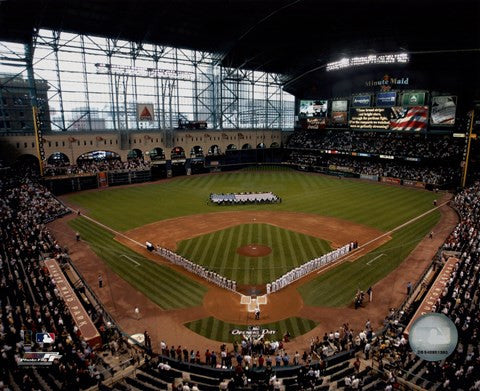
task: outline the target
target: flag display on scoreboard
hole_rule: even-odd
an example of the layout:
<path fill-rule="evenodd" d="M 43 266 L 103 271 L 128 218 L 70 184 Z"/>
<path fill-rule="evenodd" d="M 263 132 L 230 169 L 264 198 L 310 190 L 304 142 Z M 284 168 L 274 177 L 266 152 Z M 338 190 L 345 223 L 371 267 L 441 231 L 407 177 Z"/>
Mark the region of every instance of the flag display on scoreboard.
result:
<path fill-rule="evenodd" d="M 399 130 L 403 131 L 407 130 L 412 130 L 416 131 L 425 129 L 426 131 L 428 120 L 428 106 L 417 106 L 413 107 L 395 107 L 391 108 L 390 127 L 391 130 Z"/>
<path fill-rule="evenodd" d="M 431 119 L 431 124 L 436 125 L 446 125 L 450 126 L 455 124 L 456 106 L 457 98 L 454 96 L 436 96 L 432 98 Z"/>
<path fill-rule="evenodd" d="M 360 129 L 378 129 L 404 131 L 419 131 L 427 128 L 428 118 L 428 106 L 402 107 L 395 106 L 390 108 L 382 108 L 378 107 L 372 108 L 355 108 L 351 110 L 350 120 L 349 124 L 351 128 Z"/>

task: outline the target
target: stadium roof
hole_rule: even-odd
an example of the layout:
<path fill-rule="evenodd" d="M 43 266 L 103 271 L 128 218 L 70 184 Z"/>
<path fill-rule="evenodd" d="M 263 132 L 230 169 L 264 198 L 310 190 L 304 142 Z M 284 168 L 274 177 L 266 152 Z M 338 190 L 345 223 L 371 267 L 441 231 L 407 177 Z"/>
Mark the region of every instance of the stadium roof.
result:
<path fill-rule="evenodd" d="M 309 71 L 345 56 L 364 55 L 370 53 L 444 51 L 480 48 L 480 34 L 478 19 L 480 15 L 480 2 L 475 0 L 220 0 L 5 0 L 0 0 L 0 40 L 27 41 L 35 28 L 45 28 L 207 51 L 215 53 L 224 65 L 282 73 L 285 81 L 296 80 L 288 86 L 294 92 L 301 92 L 319 73 Z"/>

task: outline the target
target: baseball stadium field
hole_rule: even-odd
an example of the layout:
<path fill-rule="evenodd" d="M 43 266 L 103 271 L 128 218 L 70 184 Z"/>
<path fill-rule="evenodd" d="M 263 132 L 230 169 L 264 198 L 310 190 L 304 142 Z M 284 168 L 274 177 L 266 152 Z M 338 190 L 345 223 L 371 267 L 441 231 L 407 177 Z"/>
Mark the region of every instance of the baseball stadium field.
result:
<path fill-rule="evenodd" d="M 253 324 L 262 324 L 281 333 L 288 331 L 293 337 L 303 335 L 320 326 L 329 324 L 318 311 L 321 307 L 329 311 L 352 310 L 352 300 L 356 292 L 378 284 L 399 267 L 408 256 L 428 235 L 440 220 L 440 209 L 432 207 L 434 199 L 441 199 L 444 195 L 411 188 L 297 172 L 289 169 L 251 170 L 178 178 L 147 184 L 76 193 L 62 199 L 84 215 L 69 219 L 69 227 L 80 234 L 81 244 L 72 243 L 72 257 L 75 261 L 75 246 L 88 245 L 87 251 L 99 262 L 77 266 L 92 269 L 83 273 L 95 284 L 95 272 L 112 273 L 126 292 L 139 291 L 150 304 L 139 304 L 152 309 L 150 313 L 144 312 L 145 327 L 160 321 L 158 337 L 202 336 L 215 341 L 230 341 L 235 338 L 229 331 Z M 344 261 L 308 276 L 279 292 L 269 295 L 260 320 L 254 320 L 240 300 L 240 295 L 217 287 L 185 271 L 142 247 L 147 240 L 175 251 L 192 261 L 239 283 L 239 292 L 248 295 L 262 294 L 264 285 L 297 266 L 356 239 L 362 247 Z M 210 193 L 234 193 L 270 191 L 282 198 L 282 203 L 220 206 L 208 203 Z M 117 300 L 118 289 L 110 289 L 108 295 L 127 312 L 137 304 L 124 297 Z M 138 326 L 128 316 L 124 324 L 128 331 Z M 259 253 L 244 251 L 258 248 L 263 250 Z"/>

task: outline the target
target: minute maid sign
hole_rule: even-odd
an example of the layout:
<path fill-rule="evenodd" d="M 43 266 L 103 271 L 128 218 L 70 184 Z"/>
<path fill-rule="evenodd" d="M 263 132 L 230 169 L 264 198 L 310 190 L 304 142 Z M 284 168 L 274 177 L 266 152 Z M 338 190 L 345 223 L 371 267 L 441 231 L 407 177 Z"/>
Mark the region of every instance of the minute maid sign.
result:
<path fill-rule="evenodd" d="M 402 85 L 408 85 L 409 83 L 409 79 L 408 77 L 402 78 L 396 78 L 392 77 L 387 74 L 385 74 L 382 79 L 383 80 L 370 80 L 365 82 L 366 87 L 372 87 L 379 86 L 382 91 L 386 91 L 390 90 L 393 86 Z"/>

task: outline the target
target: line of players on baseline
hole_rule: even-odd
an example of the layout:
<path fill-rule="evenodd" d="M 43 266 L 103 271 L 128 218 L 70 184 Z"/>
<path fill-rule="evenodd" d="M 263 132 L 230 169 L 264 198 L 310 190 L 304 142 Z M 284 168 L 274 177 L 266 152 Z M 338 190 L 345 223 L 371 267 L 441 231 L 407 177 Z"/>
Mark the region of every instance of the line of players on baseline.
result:
<path fill-rule="evenodd" d="M 285 287 L 291 283 L 315 270 L 340 258 L 357 248 L 358 248 L 358 241 L 354 241 L 319 257 L 313 259 L 298 267 L 288 272 L 273 282 L 266 285 L 267 294 L 275 292 Z M 195 263 L 194 263 L 170 250 L 159 246 L 156 248 L 147 240 L 146 245 L 147 250 L 153 251 L 172 262 L 212 282 L 221 287 L 235 291 L 237 287 L 236 281 L 228 279 Z"/>
<path fill-rule="evenodd" d="M 175 264 L 180 266 L 193 273 L 198 275 L 203 278 L 206 279 L 223 288 L 232 290 L 236 292 L 237 285 L 236 281 L 227 279 L 227 278 L 222 276 L 215 272 L 211 271 L 204 267 L 192 262 L 185 258 L 168 249 L 158 246 L 155 251 L 155 247 L 150 242 L 146 242 L 146 246 L 149 251 L 153 251 Z"/>
<path fill-rule="evenodd" d="M 320 257 L 313 259 L 294 269 L 288 272 L 273 282 L 266 285 L 267 294 L 275 292 L 285 287 L 296 280 L 325 265 L 345 255 L 358 247 L 358 242 L 354 241 L 328 253 Z"/>

